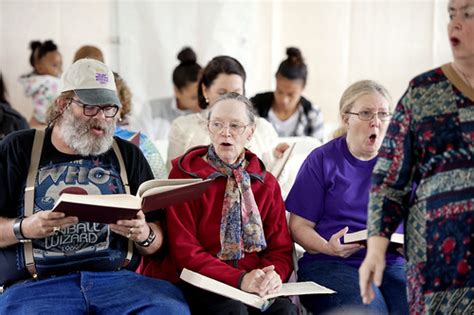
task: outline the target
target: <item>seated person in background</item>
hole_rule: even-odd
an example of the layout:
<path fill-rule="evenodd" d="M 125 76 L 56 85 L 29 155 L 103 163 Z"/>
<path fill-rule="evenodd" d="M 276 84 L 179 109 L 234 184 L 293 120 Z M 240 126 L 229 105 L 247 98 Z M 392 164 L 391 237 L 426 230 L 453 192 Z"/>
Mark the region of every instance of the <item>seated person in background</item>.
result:
<path fill-rule="evenodd" d="M 115 135 L 125 140 L 129 140 L 138 145 L 145 156 L 151 168 L 155 178 L 166 178 L 168 173 L 163 159 L 157 148 L 147 135 L 143 133 L 133 131 L 129 129 L 129 115 L 132 109 L 132 94 L 130 89 L 119 73 L 113 72 L 115 80 L 118 96 L 122 105 L 119 114 L 120 116 L 117 123 L 117 127 L 115 131 Z M 76 51 L 74 62 L 80 59 L 86 58 L 90 58 L 104 62 L 104 58 L 101 50 L 94 46 L 83 46 Z"/>
<path fill-rule="evenodd" d="M 0 314 L 137 314 L 188 314 L 189 309 L 180 290 L 168 282 L 144 277 L 134 272 L 142 256 L 156 253 L 162 245 L 163 233 L 159 222 L 151 223 L 152 218 L 140 211 L 135 219 L 118 221 L 110 225 L 91 222 L 78 222 L 78 218 L 50 211 L 54 203 L 63 192 L 72 192 L 86 194 L 100 194 L 135 193 L 142 182 L 154 177 L 141 151 L 131 143 L 113 136 L 120 104 L 116 92 L 112 71 L 103 63 L 90 59 L 82 59 L 73 64 L 62 77 L 62 92 L 56 101 L 58 105 L 48 118 L 49 126 L 44 132 L 44 144 L 37 151 L 32 149 L 33 140 L 39 131 L 32 130 L 16 132 L 7 136 L 0 144 L 0 234 L 0 301 Z M 125 169 L 119 168 L 122 161 Z M 35 168 L 35 156 L 38 162 Z M 33 169 L 29 171 L 31 161 Z"/>
<path fill-rule="evenodd" d="M 387 90 L 376 82 L 366 80 L 353 83 L 342 95 L 339 109 L 343 127 L 338 137 L 313 151 L 304 162 L 286 200 L 286 208 L 291 212 L 289 226 L 294 240 L 306 250 L 304 256 L 299 260 L 298 281 L 313 281 L 337 291 L 335 295 L 313 295 L 301 296 L 300 300 L 305 307 L 315 315 L 328 311 L 349 313 L 355 310 L 372 314 L 408 314 L 404 258 L 397 252 L 387 254 L 387 265 L 384 276 L 384 282 L 376 290 L 376 300 L 370 305 L 363 305 L 358 286 L 358 269 L 365 256 L 366 250 L 361 244 L 341 244 L 341 238 L 347 233 L 366 229 L 369 191 L 372 171 L 377 159 L 379 150 L 390 120 L 392 103 Z"/>
<path fill-rule="evenodd" d="M 24 129 L 29 129 L 29 126 L 26 120 L 21 114 L 11 107 L 6 97 L 7 92 L 6 87 L 3 81 L 3 77 L 0 71 L 0 141 L 8 134 L 14 131 Z"/>
<path fill-rule="evenodd" d="M 323 142 L 324 138 L 323 125 L 323 117 L 319 108 L 315 106 L 308 100 L 301 95 L 305 87 L 307 76 L 307 67 L 298 48 L 291 47 L 286 50 L 288 58 L 281 62 L 275 75 L 276 79 L 276 88 L 274 92 L 268 92 L 255 95 L 251 100 L 258 112 L 260 116 L 271 122 L 280 137 L 299 136 L 309 136 L 314 137 Z"/>
<path fill-rule="evenodd" d="M 142 119 L 149 136 L 154 140 L 164 140 L 168 139 L 169 131 L 171 124 L 176 118 L 180 116 L 198 112 L 202 109 L 198 106 L 198 98 L 197 94 L 198 88 L 198 77 L 202 67 L 196 61 L 196 55 L 191 48 L 186 47 L 179 52 L 178 57 L 180 63 L 173 71 L 174 96 L 170 97 L 150 100 L 149 103 L 144 105 L 141 114 Z"/>
<path fill-rule="evenodd" d="M 46 127 L 46 114 L 50 106 L 54 104 L 56 98 L 59 94 L 59 88 L 60 78 L 62 71 L 62 57 L 55 43 L 51 39 L 42 43 L 39 41 L 33 41 L 30 43 L 31 53 L 29 61 L 33 68 L 32 72 L 21 77 L 19 81 L 23 86 L 25 95 L 32 98 L 33 102 L 33 115 L 30 121 L 31 128 L 42 128 Z"/>
<path fill-rule="evenodd" d="M 243 95 L 245 94 L 245 87 L 246 73 L 243 67 L 238 60 L 229 56 L 217 56 L 211 60 L 203 70 L 198 85 L 198 98 L 199 106 L 203 109 L 207 109 L 209 105 L 214 103 L 220 95 L 233 92 Z M 169 135 L 169 141 L 167 167 L 171 167 L 171 160 L 183 154 L 193 146 L 210 144 L 210 140 L 207 128 L 207 110 L 200 113 L 196 113 L 178 117 L 172 124 Z M 271 124 L 264 119 L 257 117 L 255 123 L 255 133 L 252 138 L 248 143 L 248 148 L 263 160 L 267 164 L 273 161 L 274 157 L 278 157 L 288 148 L 288 144 L 278 144 L 278 136 Z"/>
<path fill-rule="evenodd" d="M 183 156 L 174 160 L 170 178 L 216 178 L 200 200 L 171 207 L 166 212 L 170 250 L 178 271 L 184 268 L 197 272 L 247 292 L 263 295 L 279 291 L 283 281 L 287 280 L 293 270 L 292 261 L 293 244 L 287 228 L 285 209 L 278 183 L 270 173 L 266 172 L 257 156 L 244 148 L 252 137 L 256 127 L 252 105 L 248 99 L 238 93 L 229 93 L 218 98 L 209 110 L 208 117 L 208 129 L 211 145 L 192 148 Z M 248 314 L 247 306 L 240 302 L 183 283 L 182 287 L 192 312 L 198 314 Z M 278 298 L 265 314 L 296 314 L 296 307 L 286 298 Z M 154 261 L 145 262 L 145 274 L 153 275 Z M 258 309 L 251 309 L 259 313 Z"/>

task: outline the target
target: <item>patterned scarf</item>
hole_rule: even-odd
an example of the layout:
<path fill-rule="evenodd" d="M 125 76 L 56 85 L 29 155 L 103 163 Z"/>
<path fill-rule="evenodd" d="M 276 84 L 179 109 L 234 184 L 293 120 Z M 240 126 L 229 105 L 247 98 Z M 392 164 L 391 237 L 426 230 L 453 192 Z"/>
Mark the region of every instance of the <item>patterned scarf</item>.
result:
<path fill-rule="evenodd" d="M 266 243 L 260 214 L 251 189 L 250 177 L 245 168 L 247 163 L 245 159 L 245 152 L 243 152 L 236 163 L 231 165 L 224 163 L 217 155 L 213 146 L 210 144 L 207 158 L 210 165 L 223 174 L 227 176 L 227 183 L 224 198 L 220 231 L 221 251 L 216 255 L 222 260 L 236 260 L 244 257 L 244 252 L 258 252 L 266 249 Z"/>

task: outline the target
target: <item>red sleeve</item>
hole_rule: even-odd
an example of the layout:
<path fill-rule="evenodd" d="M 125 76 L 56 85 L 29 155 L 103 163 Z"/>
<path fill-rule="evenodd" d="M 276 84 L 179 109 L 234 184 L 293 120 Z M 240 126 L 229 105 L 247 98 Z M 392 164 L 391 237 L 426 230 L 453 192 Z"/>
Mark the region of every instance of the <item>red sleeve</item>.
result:
<path fill-rule="evenodd" d="M 280 188 L 273 177 L 274 184 L 274 188 L 272 201 L 261 210 L 267 246 L 262 256 L 261 260 L 262 264 L 261 268 L 270 265 L 275 265 L 275 270 L 280 276 L 283 282 L 287 281 L 293 270 L 292 251 L 293 253 L 293 244 L 287 224 L 285 206 L 282 197 Z M 267 175 L 266 181 L 270 180 Z"/>
<path fill-rule="evenodd" d="M 167 210 L 167 221 L 170 249 L 179 270 L 186 268 L 225 283 L 234 287 L 238 287 L 239 281 L 245 272 L 229 265 L 207 252 L 203 247 L 197 237 L 197 218 L 193 210 L 196 207 L 201 207 L 200 200 L 169 207 Z M 172 171 L 169 177 L 173 178 L 188 177 L 179 171 Z"/>

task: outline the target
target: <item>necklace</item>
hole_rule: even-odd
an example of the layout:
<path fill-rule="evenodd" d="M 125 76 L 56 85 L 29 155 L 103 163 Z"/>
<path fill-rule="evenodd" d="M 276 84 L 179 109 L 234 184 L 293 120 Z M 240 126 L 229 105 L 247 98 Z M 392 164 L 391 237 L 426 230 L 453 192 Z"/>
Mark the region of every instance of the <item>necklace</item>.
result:
<path fill-rule="evenodd" d="M 453 62 L 452 65 L 454 69 L 456 72 L 466 84 L 466 85 L 472 89 L 474 89 L 474 85 L 471 83 L 469 79 L 470 77 L 465 74 L 464 72 L 459 69 L 457 65 Z"/>

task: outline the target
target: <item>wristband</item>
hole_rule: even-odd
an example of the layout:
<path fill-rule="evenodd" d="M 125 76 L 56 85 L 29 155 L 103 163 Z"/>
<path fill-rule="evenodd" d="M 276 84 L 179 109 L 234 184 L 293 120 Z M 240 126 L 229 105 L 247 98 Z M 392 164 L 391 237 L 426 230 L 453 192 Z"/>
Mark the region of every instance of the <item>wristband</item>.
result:
<path fill-rule="evenodd" d="M 21 229 L 22 223 L 24 218 L 22 217 L 18 217 L 20 218 L 16 218 L 13 225 L 13 232 L 15 236 L 18 241 L 24 243 L 24 242 L 28 242 L 31 241 L 23 236 Z"/>
<path fill-rule="evenodd" d="M 150 232 L 146 240 L 145 240 L 141 242 L 135 242 L 138 246 L 143 247 L 148 247 L 152 244 L 156 237 L 156 235 L 151 227 L 150 228 Z"/>

